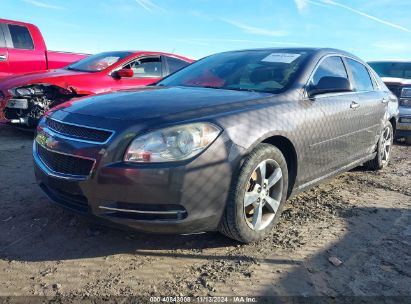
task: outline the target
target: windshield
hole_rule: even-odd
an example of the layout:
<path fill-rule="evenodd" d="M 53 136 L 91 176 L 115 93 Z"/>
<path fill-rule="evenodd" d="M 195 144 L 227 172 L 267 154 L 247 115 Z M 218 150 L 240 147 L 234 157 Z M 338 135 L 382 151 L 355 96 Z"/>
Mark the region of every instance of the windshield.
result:
<path fill-rule="evenodd" d="M 96 72 L 103 71 L 117 62 L 133 54 L 132 52 L 126 52 L 123 51 L 119 52 L 106 52 L 90 56 L 74 63 L 68 66 L 67 69 L 72 70 L 86 72 Z"/>
<path fill-rule="evenodd" d="M 407 62 L 372 62 L 368 64 L 377 72 L 377 74 L 381 77 L 390 77 L 407 79 L 411 79 L 411 63 Z"/>
<path fill-rule="evenodd" d="M 286 87 L 294 81 L 295 76 L 307 54 L 305 51 L 287 50 L 256 50 L 254 51 L 248 51 L 230 52 L 218 54 L 205 58 L 189 66 L 158 83 L 161 86 L 173 86 L 204 87 L 220 89 L 278 93 L 286 89 Z"/>

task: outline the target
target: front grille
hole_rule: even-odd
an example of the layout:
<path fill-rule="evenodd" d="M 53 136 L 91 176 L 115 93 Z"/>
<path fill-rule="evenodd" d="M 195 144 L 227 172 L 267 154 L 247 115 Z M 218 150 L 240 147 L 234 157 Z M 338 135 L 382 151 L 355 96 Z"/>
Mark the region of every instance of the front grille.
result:
<path fill-rule="evenodd" d="M 89 211 L 88 201 L 86 197 L 81 195 L 76 195 L 69 193 L 63 191 L 58 189 L 53 188 L 42 183 L 40 186 L 43 191 L 56 203 L 62 206 L 67 208 L 78 212 L 85 213 Z"/>
<path fill-rule="evenodd" d="M 407 99 L 400 99 L 399 101 L 399 105 L 403 107 L 411 107 L 411 98 Z"/>
<path fill-rule="evenodd" d="M 57 173 L 68 175 L 83 176 L 87 176 L 90 174 L 94 164 L 94 161 L 89 159 L 85 159 L 73 156 L 61 154 L 56 152 L 51 151 L 37 144 L 37 152 L 39 157 L 46 166 L 51 170 Z"/>
<path fill-rule="evenodd" d="M 404 98 L 411 98 L 411 88 L 407 87 L 406 88 L 402 88 L 401 93 L 401 97 Z"/>
<path fill-rule="evenodd" d="M 81 126 L 64 123 L 48 118 L 46 120 L 46 125 L 52 130 L 63 135 L 81 140 L 91 141 L 101 143 L 103 143 L 107 141 L 114 132 Z"/>

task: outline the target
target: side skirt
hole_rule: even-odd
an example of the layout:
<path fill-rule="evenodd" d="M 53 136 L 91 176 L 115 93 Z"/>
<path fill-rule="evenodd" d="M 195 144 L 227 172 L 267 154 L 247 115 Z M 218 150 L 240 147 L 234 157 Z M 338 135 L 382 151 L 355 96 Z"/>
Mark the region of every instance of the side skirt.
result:
<path fill-rule="evenodd" d="M 332 172 L 301 185 L 293 191 L 290 197 L 290 198 L 319 184 L 326 180 L 333 178 L 340 174 L 350 170 L 376 157 L 376 152 L 374 152 L 374 153 L 344 166 Z"/>

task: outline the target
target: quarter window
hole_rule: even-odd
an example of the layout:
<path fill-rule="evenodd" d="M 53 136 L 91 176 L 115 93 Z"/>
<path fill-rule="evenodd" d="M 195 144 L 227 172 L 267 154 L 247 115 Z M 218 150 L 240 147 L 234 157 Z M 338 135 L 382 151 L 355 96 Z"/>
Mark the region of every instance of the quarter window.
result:
<path fill-rule="evenodd" d="M 168 66 L 169 68 L 169 72 L 170 74 L 175 72 L 187 66 L 189 63 L 185 61 L 175 58 L 171 57 L 167 57 Z"/>
<path fill-rule="evenodd" d="M 313 76 L 312 81 L 312 85 L 316 86 L 322 77 L 342 77 L 348 79 L 348 75 L 343 62 L 341 58 L 336 56 L 331 56 L 333 57 L 328 57 L 324 59 L 318 67 Z"/>
<path fill-rule="evenodd" d="M 358 91 L 373 91 L 374 89 L 372 81 L 369 73 L 367 68 L 362 64 L 356 61 L 349 58 L 347 58 L 347 63 L 351 70 L 355 84 L 355 89 Z"/>
<path fill-rule="evenodd" d="M 34 49 L 34 46 L 32 38 L 29 31 L 26 26 L 10 25 L 11 24 L 8 25 L 13 44 L 13 47 L 17 49 L 25 49 L 30 50 Z"/>

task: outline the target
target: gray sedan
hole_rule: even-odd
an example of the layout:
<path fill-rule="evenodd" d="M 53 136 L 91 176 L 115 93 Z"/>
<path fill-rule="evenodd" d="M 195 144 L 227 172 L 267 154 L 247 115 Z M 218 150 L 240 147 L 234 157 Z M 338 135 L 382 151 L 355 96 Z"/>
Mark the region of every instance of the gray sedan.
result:
<path fill-rule="evenodd" d="M 362 164 L 373 170 L 383 169 L 389 163 L 394 131 L 397 124 L 398 106 L 397 100 L 371 68 L 354 55 L 334 49 L 265 49 L 225 52 L 204 58 L 170 76 L 150 87 L 92 97 L 62 105 L 51 112 L 40 122 L 33 148 L 36 175 L 39 185 L 52 201 L 66 208 L 143 231 L 163 233 L 188 233 L 217 230 L 240 242 L 251 242 L 260 240 L 274 228 L 286 200 L 293 195 L 307 189 L 328 178 Z"/>

